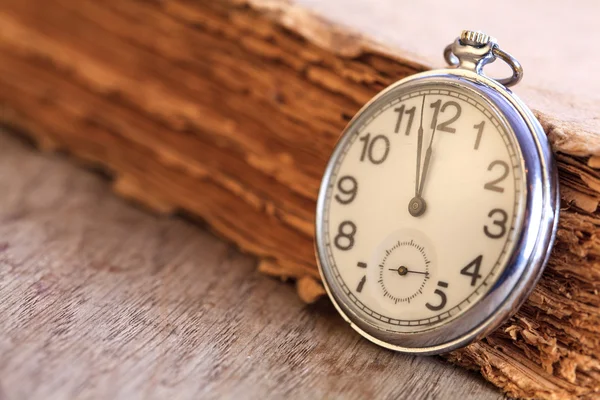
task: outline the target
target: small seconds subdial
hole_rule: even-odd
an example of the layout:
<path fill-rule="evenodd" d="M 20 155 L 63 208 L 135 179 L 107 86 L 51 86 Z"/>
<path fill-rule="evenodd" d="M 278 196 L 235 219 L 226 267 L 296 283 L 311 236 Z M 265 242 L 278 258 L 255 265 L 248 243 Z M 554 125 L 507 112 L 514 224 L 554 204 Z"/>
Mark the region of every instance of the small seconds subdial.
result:
<path fill-rule="evenodd" d="M 411 300 L 423 293 L 423 290 L 430 277 L 429 266 L 432 262 L 428 257 L 424 247 L 412 239 L 397 240 L 395 244 L 386 250 L 382 260 L 379 265 L 379 277 L 378 281 L 384 297 L 395 304 L 406 302 L 410 304 Z"/>

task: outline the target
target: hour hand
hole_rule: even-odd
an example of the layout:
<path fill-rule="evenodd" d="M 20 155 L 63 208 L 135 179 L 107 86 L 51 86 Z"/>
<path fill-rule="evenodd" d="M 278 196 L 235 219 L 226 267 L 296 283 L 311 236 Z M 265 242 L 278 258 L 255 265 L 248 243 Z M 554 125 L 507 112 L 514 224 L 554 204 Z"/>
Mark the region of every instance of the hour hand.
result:
<path fill-rule="evenodd" d="M 424 110 L 425 96 L 423 96 L 423 102 L 422 100 L 421 110 L 420 125 L 418 131 L 417 154 L 416 161 L 416 165 L 415 172 L 416 170 L 415 185 L 415 195 L 409 203 L 408 208 L 409 212 L 412 216 L 417 217 L 421 215 L 425 212 L 426 207 L 426 203 L 422 198 L 420 194 L 421 170 L 421 155 L 423 143 L 423 114 Z"/>
<path fill-rule="evenodd" d="M 417 190 L 415 195 L 410 201 L 408 207 L 409 212 L 412 216 L 417 217 L 422 215 L 426 210 L 426 205 L 427 207 L 425 200 L 421 196 L 419 188 L 419 181 L 422 185 L 422 179 L 417 178 L 416 180 Z M 425 174 L 425 169 L 424 172 Z"/>
<path fill-rule="evenodd" d="M 397 272 L 400 276 L 408 275 L 407 274 L 411 273 L 420 274 L 428 276 L 429 274 L 428 272 L 424 271 L 417 271 L 408 269 L 406 266 L 402 265 L 397 268 L 389 268 L 390 272 L 391 271 Z"/>
<path fill-rule="evenodd" d="M 418 130 L 417 156 L 416 161 L 416 167 L 415 190 L 415 197 L 420 197 L 419 195 L 420 175 L 421 157 L 423 137 L 423 128 L 421 125 Z"/>

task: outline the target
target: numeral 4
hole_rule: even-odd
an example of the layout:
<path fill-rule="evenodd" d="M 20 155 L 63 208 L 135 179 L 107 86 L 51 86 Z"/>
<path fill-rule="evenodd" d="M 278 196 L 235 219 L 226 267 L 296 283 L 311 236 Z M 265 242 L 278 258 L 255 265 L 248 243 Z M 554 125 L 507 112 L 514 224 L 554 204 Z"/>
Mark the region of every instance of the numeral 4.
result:
<path fill-rule="evenodd" d="M 482 277 L 479 273 L 483 256 L 479 255 L 462 269 L 460 273 L 463 275 L 471 277 L 471 286 L 475 286 L 478 279 Z"/>

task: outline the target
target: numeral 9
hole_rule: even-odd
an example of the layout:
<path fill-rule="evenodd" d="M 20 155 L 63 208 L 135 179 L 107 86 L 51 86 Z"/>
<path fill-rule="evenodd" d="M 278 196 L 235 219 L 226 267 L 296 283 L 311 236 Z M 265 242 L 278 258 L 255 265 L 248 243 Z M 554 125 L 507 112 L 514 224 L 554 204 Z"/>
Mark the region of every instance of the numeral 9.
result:
<path fill-rule="evenodd" d="M 357 180 L 353 177 L 348 175 L 340 178 L 337 183 L 337 187 L 340 193 L 335 195 L 335 199 L 342 204 L 348 204 L 352 202 L 355 198 L 357 194 L 358 186 Z"/>

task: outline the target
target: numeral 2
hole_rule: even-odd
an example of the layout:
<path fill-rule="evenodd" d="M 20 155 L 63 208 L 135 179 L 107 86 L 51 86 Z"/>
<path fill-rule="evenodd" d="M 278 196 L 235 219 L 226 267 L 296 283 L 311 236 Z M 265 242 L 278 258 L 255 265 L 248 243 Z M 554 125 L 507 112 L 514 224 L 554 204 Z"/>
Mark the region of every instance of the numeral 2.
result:
<path fill-rule="evenodd" d="M 502 193 L 504 192 L 504 188 L 496 185 L 501 182 L 508 176 L 509 172 L 509 167 L 507 163 L 500 160 L 496 160 L 491 162 L 487 170 L 490 171 L 496 166 L 500 166 L 503 171 L 501 176 L 489 182 L 484 185 L 484 189 Z"/>

